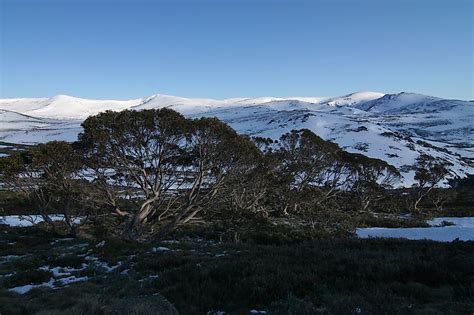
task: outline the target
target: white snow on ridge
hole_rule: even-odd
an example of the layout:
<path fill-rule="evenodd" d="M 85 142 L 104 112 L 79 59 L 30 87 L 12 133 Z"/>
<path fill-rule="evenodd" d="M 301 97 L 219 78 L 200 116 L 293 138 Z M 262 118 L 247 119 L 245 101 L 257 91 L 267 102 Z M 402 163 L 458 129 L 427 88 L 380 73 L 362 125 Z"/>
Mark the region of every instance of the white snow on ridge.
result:
<path fill-rule="evenodd" d="M 49 98 L 8 98 L 6 99 L 0 99 L 0 109 L 3 109 L 13 111 L 20 111 L 24 113 L 38 109 L 44 108 L 48 104 Z"/>
<path fill-rule="evenodd" d="M 358 92 L 339 97 L 297 97 L 283 98 L 273 97 L 214 99 L 197 99 L 158 94 L 146 98 L 122 101 L 110 100 L 89 100 L 61 95 L 51 98 L 25 99 L 0 99 L 0 141 L 28 144 L 58 140 L 74 141 L 81 130 L 80 124 L 88 116 L 106 110 L 169 108 L 176 110 L 188 117 L 216 117 L 224 121 L 239 132 L 255 136 L 270 137 L 274 139 L 293 129 L 308 128 L 323 138 L 337 143 L 346 150 L 385 160 L 396 167 L 410 166 L 420 154 L 424 153 L 441 158 L 453 163 L 452 172 L 460 176 L 474 172 L 474 166 L 466 160 L 474 157 L 474 102 L 448 100 L 412 93 L 386 94 L 371 92 Z M 405 180 L 402 184 L 408 187 L 413 181 L 413 172 L 405 172 L 404 176 Z"/>
<path fill-rule="evenodd" d="M 424 95 L 413 93 L 409 93 L 404 92 L 397 94 L 386 94 L 379 98 L 377 98 L 359 105 L 358 107 L 359 109 L 368 110 L 374 112 L 396 112 L 405 107 L 415 104 L 428 104 L 441 99 L 439 98 Z"/>
<path fill-rule="evenodd" d="M 238 98 L 221 99 L 199 98 L 187 98 L 161 94 L 156 94 L 146 98 L 129 100 L 110 100 L 88 99 L 79 98 L 65 95 L 58 95 L 51 98 L 30 98 L 0 99 L 0 109 L 12 111 L 31 116 L 52 118 L 59 119 L 84 119 L 91 115 L 107 110 L 140 109 L 171 107 L 181 108 L 184 113 L 195 112 L 202 112 L 210 108 L 214 108 L 257 105 L 276 101 L 295 100 L 310 103 L 322 103 L 329 100 L 335 102 L 355 104 L 362 101 L 365 97 L 366 101 L 371 100 L 376 96 L 383 96 L 384 94 L 372 92 L 361 92 L 352 94 L 339 98 L 317 97 L 288 97 L 284 98 L 274 97 Z"/>
<path fill-rule="evenodd" d="M 355 106 L 359 104 L 378 99 L 384 96 L 386 94 L 375 92 L 370 92 L 366 91 L 364 92 L 359 92 L 353 93 L 340 97 L 330 98 L 322 102 L 322 103 L 333 106 Z"/>
<path fill-rule="evenodd" d="M 51 98 L 38 98 L 31 99 L 27 98 L 15 99 L 0 99 L 0 109 L 18 112 L 25 115 L 46 118 L 83 120 L 89 116 L 107 110 L 122 110 L 142 103 L 143 99 L 124 100 L 93 100 L 85 99 L 64 95 L 58 95 Z"/>

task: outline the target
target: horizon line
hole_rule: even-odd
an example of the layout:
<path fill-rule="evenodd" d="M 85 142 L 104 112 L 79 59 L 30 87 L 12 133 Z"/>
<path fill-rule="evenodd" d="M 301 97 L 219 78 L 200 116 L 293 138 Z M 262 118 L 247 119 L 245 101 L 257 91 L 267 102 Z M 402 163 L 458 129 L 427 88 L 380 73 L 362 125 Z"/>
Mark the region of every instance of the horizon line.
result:
<path fill-rule="evenodd" d="M 50 96 L 42 96 L 24 97 L 22 96 L 6 97 L 0 95 L 0 99 L 4 100 L 9 99 L 49 99 L 62 96 L 80 99 L 92 100 L 115 101 L 126 101 L 144 99 L 159 96 L 183 98 L 184 99 L 204 99 L 221 101 L 219 100 L 242 99 L 249 99 L 266 98 L 264 97 L 285 99 L 298 98 L 319 98 L 326 99 L 350 96 L 355 94 L 368 93 L 381 94 L 381 97 L 388 95 L 414 94 L 433 97 L 450 100 L 458 100 L 472 102 L 474 99 L 450 98 L 431 95 L 423 93 L 403 91 L 392 93 L 388 93 L 375 91 L 363 90 L 340 95 L 325 96 L 317 95 L 300 95 L 280 96 L 268 95 L 246 96 L 234 96 L 221 98 L 196 96 L 198 97 L 183 96 L 165 93 L 156 93 L 142 97 L 125 98 L 91 97 L 87 97 L 61 93 Z"/>

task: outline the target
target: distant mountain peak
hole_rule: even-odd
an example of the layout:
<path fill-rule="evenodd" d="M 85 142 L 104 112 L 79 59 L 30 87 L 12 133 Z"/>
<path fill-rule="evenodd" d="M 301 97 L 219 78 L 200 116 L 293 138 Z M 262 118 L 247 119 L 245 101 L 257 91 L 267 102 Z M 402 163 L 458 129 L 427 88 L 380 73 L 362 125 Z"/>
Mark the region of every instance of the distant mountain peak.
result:
<path fill-rule="evenodd" d="M 383 93 L 367 91 L 359 91 L 361 92 L 356 92 L 349 94 L 343 96 L 330 98 L 321 103 L 326 104 L 332 106 L 355 106 L 361 103 L 381 98 L 386 94 Z"/>

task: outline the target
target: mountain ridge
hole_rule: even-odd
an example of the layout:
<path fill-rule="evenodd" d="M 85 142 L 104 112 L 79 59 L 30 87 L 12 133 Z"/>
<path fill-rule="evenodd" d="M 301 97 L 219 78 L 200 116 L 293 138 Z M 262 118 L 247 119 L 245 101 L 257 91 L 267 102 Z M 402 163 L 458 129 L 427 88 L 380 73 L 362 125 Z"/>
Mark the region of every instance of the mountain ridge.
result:
<path fill-rule="evenodd" d="M 227 123 L 239 132 L 253 136 L 262 136 L 277 139 L 283 134 L 294 129 L 308 128 L 323 138 L 337 143 L 346 150 L 382 159 L 404 171 L 404 185 L 411 185 L 414 173 L 410 168 L 419 154 L 429 154 L 452 163 L 452 176 L 463 176 L 469 173 L 474 173 L 474 103 L 460 100 L 450 100 L 420 94 L 403 92 L 395 94 L 387 94 L 375 92 L 357 92 L 337 97 L 268 97 L 216 99 L 208 98 L 187 98 L 162 94 L 157 94 L 147 97 L 128 100 L 92 100 L 63 95 L 58 95 L 51 98 L 30 98 L 0 99 L 0 109 L 31 117 L 25 121 L 25 117 L 0 113 L 0 141 L 13 143 L 30 144 L 55 140 L 74 141 L 81 130 L 80 123 L 89 116 L 105 110 L 168 108 L 174 109 L 188 117 L 217 117 Z"/>

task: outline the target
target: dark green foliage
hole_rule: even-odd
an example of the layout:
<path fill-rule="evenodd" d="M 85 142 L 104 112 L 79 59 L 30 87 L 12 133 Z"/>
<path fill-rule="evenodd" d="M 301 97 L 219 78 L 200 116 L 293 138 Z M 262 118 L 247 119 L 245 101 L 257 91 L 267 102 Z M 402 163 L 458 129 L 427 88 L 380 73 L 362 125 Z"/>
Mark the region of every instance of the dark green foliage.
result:
<path fill-rule="evenodd" d="M 325 141 L 307 129 L 295 130 L 283 135 L 278 142 L 273 143 L 264 139 L 255 140 L 265 155 L 265 172 L 271 174 L 270 180 L 265 185 L 270 188 L 267 192 L 266 206 L 270 208 L 267 213 L 275 212 L 279 215 L 304 217 L 318 227 L 327 225 L 324 218 L 334 217 L 333 213 L 340 211 L 360 211 L 376 209 L 389 197 L 387 190 L 399 180 L 400 174 L 395 168 L 384 161 L 346 152 L 333 143 Z"/>
<path fill-rule="evenodd" d="M 8 277 L 3 283 L 6 287 L 14 287 L 26 285 L 31 284 L 40 284 L 49 281 L 52 275 L 50 271 L 36 270 L 29 270 L 23 271 L 19 270 L 16 274 Z"/>
<path fill-rule="evenodd" d="M 7 314 L 32 313 L 86 313 L 109 314 L 137 310 L 147 313 L 154 308 L 169 305 L 168 299 L 181 314 L 205 314 L 209 311 L 225 311 L 230 314 L 246 314 L 252 309 L 265 310 L 272 314 L 352 314 L 358 309 L 366 314 L 406 314 L 433 313 L 453 314 L 470 312 L 474 304 L 474 272 L 472 265 L 474 250 L 474 242 L 461 242 L 443 243 L 427 241 L 386 240 L 380 239 L 322 238 L 317 240 L 264 242 L 257 239 L 239 243 L 218 243 L 197 238 L 197 231 L 187 231 L 188 227 L 175 234 L 180 236 L 180 241 L 137 246 L 133 243 L 116 240 L 106 240 L 102 247 L 93 242 L 82 248 L 77 240 L 55 240 L 52 235 L 38 229 L 17 229 L 0 234 L 0 243 L 5 243 L 5 248 L 22 248 L 16 254 L 29 253 L 28 257 L 0 264 L 0 275 L 17 271 L 17 278 L 0 278 L 0 311 Z M 38 272 L 38 268 L 45 265 L 78 266 L 84 253 L 95 255 L 99 260 L 115 264 L 121 260 L 121 268 L 111 272 L 98 268 L 81 271 L 80 275 L 87 275 L 91 279 L 57 289 L 39 288 L 21 296 L 4 289 L 34 279 L 36 284 L 49 281 L 49 272 Z M 269 234 L 268 239 L 279 229 L 260 229 L 261 234 Z M 165 245 L 170 250 L 153 252 L 151 248 Z M 16 245 L 7 245 L 5 241 L 16 241 Z M 127 275 L 121 274 L 122 270 L 129 270 Z M 293 224 L 293 231 L 301 230 Z M 216 230 L 209 226 L 208 233 Z"/>
<path fill-rule="evenodd" d="M 412 207 L 412 211 L 419 211 L 419 204 L 428 196 L 432 193 L 439 183 L 441 183 L 449 173 L 448 165 L 449 166 L 453 164 L 449 162 L 441 159 L 437 159 L 426 154 L 422 154 L 417 158 L 415 166 L 415 176 L 414 178 L 416 182 L 414 186 L 416 190 L 416 195 L 412 198 L 414 199 Z M 439 203 L 435 202 L 435 206 Z"/>
<path fill-rule="evenodd" d="M 79 146 L 85 151 L 85 162 L 89 169 L 94 171 L 95 183 L 99 192 L 98 198 L 116 214 L 124 218 L 122 237 L 138 240 L 148 237 L 162 237 L 173 230 L 179 225 L 186 223 L 190 220 L 213 200 L 220 191 L 224 190 L 231 175 L 238 172 L 243 165 L 249 163 L 258 152 L 251 140 L 237 134 L 234 130 L 215 118 L 187 119 L 174 111 L 165 108 L 157 110 L 107 112 L 88 118 L 83 124 L 84 131 L 80 136 Z M 130 209 L 123 209 L 118 201 L 125 196 L 136 205 Z M 154 230 L 148 223 L 153 221 L 162 224 Z"/>
<path fill-rule="evenodd" d="M 426 227 L 430 226 L 426 223 L 428 217 L 423 215 L 414 215 L 409 217 L 403 218 L 397 213 L 393 214 L 385 213 L 379 213 L 375 214 L 369 213 L 362 213 L 358 215 L 353 217 L 352 219 L 355 227 L 361 228 L 366 227 L 376 227 L 399 228 L 422 227 Z"/>
<path fill-rule="evenodd" d="M 461 190 L 463 189 L 467 189 L 469 188 L 474 189 L 474 174 L 469 174 L 464 178 L 458 178 L 452 179 L 448 181 L 451 187 Z"/>
<path fill-rule="evenodd" d="M 49 217 L 49 213 L 58 213 L 64 215 L 67 228 L 73 232 L 75 228 L 72 217 L 78 212 L 77 206 L 80 199 L 85 199 L 79 175 L 83 167 L 80 154 L 70 144 L 60 141 L 54 141 L 31 147 L 24 151 L 12 153 L 9 157 L 0 158 L 0 180 L 7 188 L 21 196 L 26 203 L 32 206 L 31 212 L 41 215 L 44 221 L 55 229 L 55 225 Z"/>
<path fill-rule="evenodd" d="M 268 308 L 268 312 L 271 314 L 282 315 L 310 315 L 318 313 L 317 309 L 311 301 L 307 301 L 296 297 L 290 294 L 287 298 L 273 302 Z"/>
<path fill-rule="evenodd" d="M 474 274 L 468 260 L 472 259 L 472 245 L 464 243 L 450 245 L 430 242 L 413 242 L 390 240 L 370 240 L 336 241 L 332 240 L 277 247 L 259 246 L 252 249 L 248 247 L 238 248 L 240 252 L 229 257 L 223 257 L 216 261 L 198 265 L 192 262 L 164 272 L 156 285 L 183 313 L 202 313 L 210 309 L 232 311 L 251 309 L 278 309 L 282 311 L 292 309 L 312 310 L 317 309 L 331 313 L 351 312 L 359 307 L 365 313 L 375 314 L 384 313 L 404 313 L 411 308 L 422 310 L 427 308 L 461 310 L 472 306 L 473 279 Z"/>
<path fill-rule="evenodd" d="M 30 200 L 18 193 L 13 191 L 4 190 L 0 190 L 0 215 L 19 214 L 31 214 L 33 208 L 34 210 L 34 204 L 32 204 Z"/>

